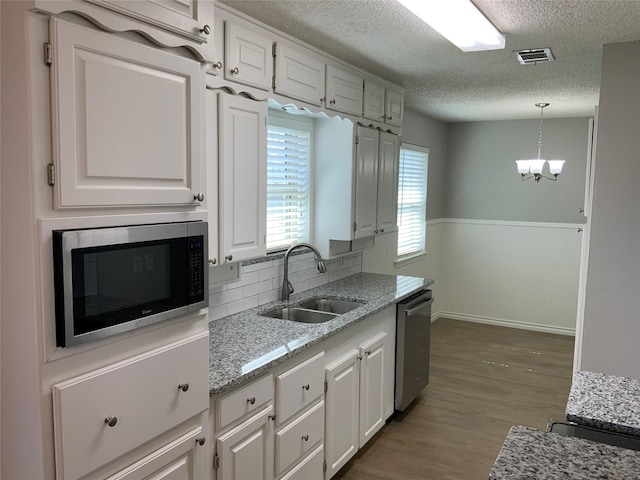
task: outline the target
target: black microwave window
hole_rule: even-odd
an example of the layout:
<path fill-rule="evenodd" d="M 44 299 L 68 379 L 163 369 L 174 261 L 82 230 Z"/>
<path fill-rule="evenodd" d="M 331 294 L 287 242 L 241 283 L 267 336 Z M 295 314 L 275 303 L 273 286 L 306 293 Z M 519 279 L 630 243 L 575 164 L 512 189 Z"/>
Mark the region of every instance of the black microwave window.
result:
<path fill-rule="evenodd" d="M 77 335 L 97 330 L 179 307 L 185 305 L 188 299 L 188 266 L 184 255 L 187 245 L 186 237 L 166 240 L 95 247 L 72 250 L 72 262 L 74 325 L 74 334 Z"/>

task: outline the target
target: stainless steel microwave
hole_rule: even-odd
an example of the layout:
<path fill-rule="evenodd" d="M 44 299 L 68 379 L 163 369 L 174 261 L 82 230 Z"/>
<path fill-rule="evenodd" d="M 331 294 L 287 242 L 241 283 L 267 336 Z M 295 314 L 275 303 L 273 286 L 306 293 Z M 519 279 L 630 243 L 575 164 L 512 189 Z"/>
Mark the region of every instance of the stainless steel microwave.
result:
<path fill-rule="evenodd" d="M 53 244 L 56 338 L 58 347 L 67 347 L 99 339 L 186 314 L 208 306 L 207 222 L 183 222 L 86 229 L 53 231 Z"/>

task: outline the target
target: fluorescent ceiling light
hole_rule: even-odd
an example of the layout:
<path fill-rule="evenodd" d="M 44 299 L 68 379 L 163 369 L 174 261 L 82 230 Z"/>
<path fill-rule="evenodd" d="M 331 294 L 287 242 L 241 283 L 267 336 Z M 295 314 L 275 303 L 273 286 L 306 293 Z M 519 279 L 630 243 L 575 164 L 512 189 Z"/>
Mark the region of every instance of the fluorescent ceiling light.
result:
<path fill-rule="evenodd" d="M 470 0 L 396 0 L 437 31 L 464 52 L 500 49 L 505 48 L 505 38 L 477 8 Z"/>

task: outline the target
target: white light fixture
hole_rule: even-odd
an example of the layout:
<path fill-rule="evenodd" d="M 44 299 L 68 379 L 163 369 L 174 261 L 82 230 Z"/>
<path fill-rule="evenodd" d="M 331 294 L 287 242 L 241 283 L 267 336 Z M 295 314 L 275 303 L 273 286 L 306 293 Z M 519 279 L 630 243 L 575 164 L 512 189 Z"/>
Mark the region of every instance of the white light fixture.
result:
<path fill-rule="evenodd" d="M 442 35 L 464 52 L 500 49 L 505 48 L 505 38 L 478 9 L 470 0 L 396 0 Z"/>
<path fill-rule="evenodd" d="M 541 159 L 541 153 L 543 129 L 543 109 L 549 105 L 549 103 L 536 103 L 535 106 L 541 108 L 540 115 L 538 147 L 538 155 L 537 159 L 521 160 L 516 160 L 518 173 L 520 174 L 523 181 L 533 178 L 535 182 L 539 182 L 542 177 L 551 180 L 556 181 L 562 170 L 565 160 L 549 160 Z M 551 176 L 543 174 L 544 163 L 549 163 L 549 169 Z"/>

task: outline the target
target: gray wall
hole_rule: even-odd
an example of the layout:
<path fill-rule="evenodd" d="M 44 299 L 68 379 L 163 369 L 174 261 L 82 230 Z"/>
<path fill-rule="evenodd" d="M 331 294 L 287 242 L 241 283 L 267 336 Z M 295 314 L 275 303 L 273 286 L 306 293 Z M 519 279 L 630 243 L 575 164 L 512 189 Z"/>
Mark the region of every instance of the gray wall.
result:
<path fill-rule="evenodd" d="M 524 120 L 451 123 L 448 130 L 448 161 L 446 175 L 446 199 L 443 217 L 451 218 L 572 223 L 584 223 L 584 216 L 578 213 L 579 208 L 583 208 L 588 139 L 589 118 L 554 119 L 544 118 L 542 158 L 558 158 L 566 160 L 563 172 L 556 182 L 543 179 L 537 184 L 531 180 L 522 183 L 516 169 L 515 159 L 537 158 L 539 120 Z"/>
<path fill-rule="evenodd" d="M 640 378 L 640 352 L 638 345 L 640 334 L 640 222 L 638 206 L 640 202 L 640 164 L 638 157 L 640 146 L 640 42 L 604 45 L 595 162 L 595 171 L 590 224 L 590 235 L 583 329 L 580 343 L 582 362 L 576 368 L 618 375 Z"/>
<path fill-rule="evenodd" d="M 403 135 L 400 137 L 400 141 L 429 148 L 428 182 L 427 189 L 427 220 L 445 217 L 445 201 L 446 195 L 445 182 L 447 155 L 447 140 L 448 124 L 430 118 L 406 109 L 403 122 L 404 128 Z"/>

